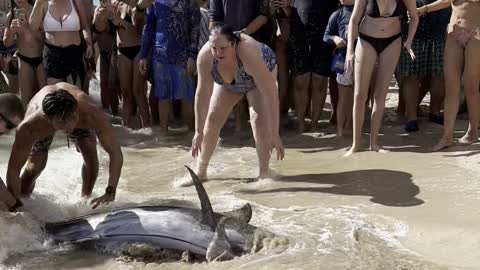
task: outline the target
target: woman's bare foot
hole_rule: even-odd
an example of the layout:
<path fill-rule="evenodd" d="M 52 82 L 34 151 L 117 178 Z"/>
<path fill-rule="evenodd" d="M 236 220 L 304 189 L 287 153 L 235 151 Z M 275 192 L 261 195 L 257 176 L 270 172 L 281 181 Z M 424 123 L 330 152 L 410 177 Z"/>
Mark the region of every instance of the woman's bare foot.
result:
<path fill-rule="evenodd" d="M 259 174 L 257 178 L 258 179 L 269 178 L 271 175 L 268 169 L 266 172 L 259 172 Z"/>
<path fill-rule="evenodd" d="M 179 180 L 177 185 L 180 187 L 186 187 L 194 185 L 193 179 L 189 176 L 191 175 L 186 175 L 185 177 Z M 200 172 L 196 174 L 202 183 L 208 181 L 208 180 L 206 172 Z"/>
<path fill-rule="evenodd" d="M 374 151 L 380 153 L 386 153 L 389 151 L 385 149 L 381 146 L 377 144 L 371 144 L 370 149 L 372 151 Z"/>
<path fill-rule="evenodd" d="M 349 157 L 353 155 L 355 153 L 359 151 L 359 147 L 355 146 L 353 146 L 342 156 L 345 157 Z"/>
<path fill-rule="evenodd" d="M 443 136 L 440 140 L 432 149 L 433 152 L 441 150 L 451 146 L 453 143 L 453 139 L 451 138 L 443 138 Z"/>
<path fill-rule="evenodd" d="M 474 143 L 478 141 L 478 135 L 476 133 L 472 132 L 467 132 L 463 137 L 458 140 L 459 144 L 464 145 L 469 145 Z"/>

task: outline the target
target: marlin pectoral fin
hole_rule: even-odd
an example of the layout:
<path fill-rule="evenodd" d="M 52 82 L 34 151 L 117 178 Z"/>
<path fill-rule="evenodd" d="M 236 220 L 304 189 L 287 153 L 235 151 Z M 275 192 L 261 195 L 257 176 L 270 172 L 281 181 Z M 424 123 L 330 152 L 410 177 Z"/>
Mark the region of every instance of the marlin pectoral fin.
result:
<path fill-rule="evenodd" d="M 242 227 L 248 225 L 251 219 L 252 215 L 252 210 L 251 205 L 247 203 L 242 208 L 235 210 L 233 210 L 228 212 L 220 213 L 223 215 L 228 217 L 232 217 Z"/>
<path fill-rule="evenodd" d="M 206 224 L 213 230 L 217 227 L 217 223 L 214 214 L 210 201 L 205 189 L 197 175 L 187 166 L 185 166 L 188 170 L 191 176 L 198 195 L 200 200 L 201 206 L 202 218 L 202 222 Z"/>
<path fill-rule="evenodd" d="M 225 224 L 229 222 L 233 218 L 227 217 L 223 217 L 217 225 L 215 234 L 207 249 L 206 258 L 209 262 L 213 261 L 217 261 L 230 260 L 234 258 L 234 256 L 231 251 L 231 246 L 227 239 L 225 228 Z"/>

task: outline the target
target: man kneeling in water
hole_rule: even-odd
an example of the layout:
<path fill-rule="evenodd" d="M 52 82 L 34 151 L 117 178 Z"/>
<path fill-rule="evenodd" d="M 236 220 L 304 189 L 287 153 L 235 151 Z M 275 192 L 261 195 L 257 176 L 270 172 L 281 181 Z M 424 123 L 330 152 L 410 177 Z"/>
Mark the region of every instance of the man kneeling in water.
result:
<path fill-rule="evenodd" d="M 121 172 L 123 157 L 120 147 L 113 133 L 112 126 L 102 111 L 98 109 L 90 98 L 76 86 L 61 82 L 56 84 L 45 86 L 34 96 L 28 105 L 25 119 L 18 127 L 7 170 L 7 184 L 10 191 L 17 199 L 19 195 L 28 196 L 32 193 L 35 186 L 35 181 L 43 170 L 47 162 L 48 151 L 56 131 L 61 131 L 68 134 L 68 138 L 75 142 L 78 151 L 82 154 L 84 162 L 82 169 L 82 196 L 90 196 L 92 192 L 98 173 L 98 160 L 95 135 L 97 136 L 101 145 L 109 155 L 110 162 L 108 186 L 103 196 L 92 200 L 93 208 L 113 201 L 115 197 L 115 192 Z M 24 172 L 20 177 L 21 168 L 27 163 Z"/>
<path fill-rule="evenodd" d="M 25 111 L 21 101 L 16 95 L 12 94 L 0 94 L 0 136 L 8 133 L 17 127 L 17 126 L 22 120 L 25 114 Z M 14 197 L 8 190 L 5 185 L 3 181 L 0 176 L 0 202 L 5 204 L 10 211 L 15 211 L 18 207 L 22 206 L 21 202 Z"/>

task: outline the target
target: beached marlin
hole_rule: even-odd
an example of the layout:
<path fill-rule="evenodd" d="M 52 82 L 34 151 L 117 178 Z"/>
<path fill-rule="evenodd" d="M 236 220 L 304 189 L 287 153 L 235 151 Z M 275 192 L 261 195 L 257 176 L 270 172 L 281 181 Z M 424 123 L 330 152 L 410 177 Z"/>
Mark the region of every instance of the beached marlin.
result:
<path fill-rule="evenodd" d="M 248 224 L 252 214 L 252 210 L 249 204 L 237 210 L 231 212 L 220 214 L 213 212 L 209 198 L 201 182 L 192 170 L 187 167 L 194 181 L 195 187 L 201 202 L 201 210 L 181 207 L 153 206 L 124 209 L 82 216 L 68 221 L 46 224 L 46 232 L 55 243 L 64 244 L 74 244 L 86 242 L 113 243 L 130 243 L 147 244 L 156 248 L 186 251 L 205 257 L 208 261 L 220 259 L 225 260 L 251 252 L 256 228 Z"/>

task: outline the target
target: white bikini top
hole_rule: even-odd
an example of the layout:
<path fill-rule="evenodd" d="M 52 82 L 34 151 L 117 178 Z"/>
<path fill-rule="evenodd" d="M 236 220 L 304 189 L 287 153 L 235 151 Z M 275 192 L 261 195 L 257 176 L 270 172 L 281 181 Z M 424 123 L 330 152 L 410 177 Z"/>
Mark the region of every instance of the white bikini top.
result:
<path fill-rule="evenodd" d="M 49 2 L 46 14 L 43 21 L 43 27 L 45 32 L 49 32 L 72 31 L 80 31 L 81 27 L 80 26 L 80 21 L 79 17 L 72 0 L 70 0 L 71 7 L 71 11 L 64 21 L 60 17 L 60 21 L 56 19 L 51 15 L 49 7 L 50 7 L 50 0 Z"/>

